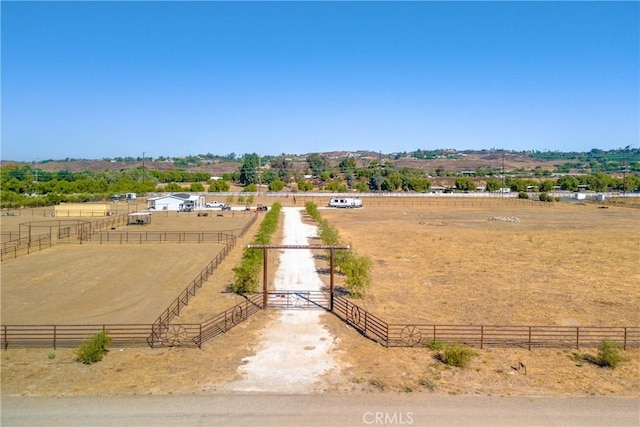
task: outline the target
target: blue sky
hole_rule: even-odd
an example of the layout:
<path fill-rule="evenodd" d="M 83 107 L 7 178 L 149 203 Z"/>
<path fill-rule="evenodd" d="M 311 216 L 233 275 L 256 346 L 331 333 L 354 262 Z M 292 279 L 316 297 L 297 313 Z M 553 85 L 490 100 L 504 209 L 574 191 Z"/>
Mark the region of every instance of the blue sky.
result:
<path fill-rule="evenodd" d="M 640 2 L 20 2 L 2 1 L 2 94 L 2 159 L 26 161 L 67 158 L 100 158 L 124 156 L 175 156 L 204 153 L 299 154 L 337 150 L 371 150 L 385 153 L 439 148 L 583 151 L 638 146 L 640 135 Z"/>

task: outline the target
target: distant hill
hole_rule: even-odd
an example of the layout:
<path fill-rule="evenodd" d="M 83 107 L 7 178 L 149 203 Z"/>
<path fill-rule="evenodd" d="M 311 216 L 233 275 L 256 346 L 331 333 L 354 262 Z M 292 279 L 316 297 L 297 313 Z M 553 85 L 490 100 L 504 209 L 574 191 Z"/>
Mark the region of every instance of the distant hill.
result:
<path fill-rule="evenodd" d="M 640 160 L 640 149 L 603 151 L 594 149 L 586 153 L 496 151 L 492 150 L 460 151 L 450 149 L 427 151 L 420 150 L 410 153 L 383 153 L 372 151 L 338 151 L 314 153 L 327 157 L 329 165 L 336 165 L 345 158 L 353 158 L 359 167 L 366 166 L 374 161 L 388 162 L 399 167 L 408 167 L 431 171 L 441 169 L 450 172 L 472 171 L 478 169 L 489 169 L 500 170 L 504 166 L 508 172 L 519 169 L 530 170 L 554 170 L 557 166 L 572 162 L 587 163 L 595 158 L 601 162 L 616 161 L 621 165 L 623 160 L 630 165 Z M 217 176 L 238 170 L 242 163 L 241 159 L 230 159 L 209 155 L 197 155 L 180 158 L 168 159 L 145 159 L 144 167 L 154 170 L 165 170 L 179 168 L 191 171 L 202 171 Z M 116 160 L 97 160 L 73 159 L 37 162 L 37 168 L 42 171 L 53 172 L 65 170 L 72 172 L 114 170 L 122 170 L 143 167 L 143 160 L 127 158 Z M 294 169 L 306 169 L 306 159 L 309 154 L 288 154 L 284 156 L 291 162 Z M 32 163 L 1 161 L 2 166 L 10 163 L 35 165 Z M 264 164 L 268 163 L 269 159 L 280 156 L 264 156 Z"/>

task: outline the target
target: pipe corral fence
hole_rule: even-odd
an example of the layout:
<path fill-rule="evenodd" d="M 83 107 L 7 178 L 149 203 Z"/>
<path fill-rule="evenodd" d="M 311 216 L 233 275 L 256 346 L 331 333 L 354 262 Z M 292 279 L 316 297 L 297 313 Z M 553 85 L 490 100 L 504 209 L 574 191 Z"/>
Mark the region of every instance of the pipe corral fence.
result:
<path fill-rule="evenodd" d="M 623 349 L 640 348 L 640 327 L 543 326 L 493 325 L 449 325 L 388 323 L 342 296 L 334 296 L 333 311 L 329 309 L 330 296 L 324 292 L 296 291 L 269 291 L 270 309 L 319 309 L 331 312 L 365 337 L 374 341 L 385 347 L 427 347 L 433 342 L 458 343 L 482 349 L 490 347 L 531 349 L 536 348 L 595 348 L 605 340 L 616 344 Z M 0 342 L 3 349 L 29 347 L 74 347 L 79 345 L 93 334 L 106 331 L 112 338 L 112 346 L 189 347 L 200 347 L 208 341 L 226 332 L 265 308 L 263 292 L 246 296 L 244 301 L 198 324 L 171 323 L 179 315 L 179 307 L 187 304 L 188 298 L 181 297 L 154 324 L 53 325 L 0 325 Z"/>

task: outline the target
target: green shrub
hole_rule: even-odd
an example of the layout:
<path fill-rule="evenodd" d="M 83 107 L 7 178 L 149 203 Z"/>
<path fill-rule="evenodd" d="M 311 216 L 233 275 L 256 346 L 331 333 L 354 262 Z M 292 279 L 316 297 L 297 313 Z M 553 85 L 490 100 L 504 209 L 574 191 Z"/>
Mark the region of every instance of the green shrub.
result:
<path fill-rule="evenodd" d="M 471 348 L 467 347 L 457 344 L 448 344 L 444 346 L 443 352 L 440 356 L 441 361 L 448 365 L 459 367 L 465 367 L 468 363 L 476 354 Z"/>
<path fill-rule="evenodd" d="M 284 182 L 280 180 L 277 180 L 270 183 L 269 182 L 268 189 L 271 191 L 279 192 L 280 191 L 285 187 L 285 183 Z"/>
<path fill-rule="evenodd" d="M 299 181 L 297 184 L 298 190 L 301 191 L 312 191 L 313 189 L 313 183 L 309 181 Z"/>
<path fill-rule="evenodd" d="M 519 192 L 518 194 L 518 198 L 521 199 L 529 199 L 529 197 L 527 193 L 525 192 Z"/>
<path fill-rule="evenodd" d="M 626 360 L 626 359 L 620 352 L 619 346 L 612 342 L 604 340 L 598 348 L 598 352 L 597 361 L 600 366 L 615 368 L 620 363 Z"/>
<path fill-rule="evenodd" d="M 559 198 L 557 198 L 557 199 L 550 195 L 544 192 L 542 193 L 540 193 L 539 198 L 540 201 L 546 202 L 550 202 L 559 201 Z"/>
<path fill-rule="evenodd" d="M 97 333 L 87 341 L 82 344 L 76 351 L 76 360 L 85 364 L 92 364 L 102 360 L 104 354 L 108 351 L 107 347 L 113 339 L 107 335 L 103 330 L 102 332 Z"/>
<path fill-rule="evenodd" d="M 442 350 L 444 347 L 444 343 L 441 341 L 435 340 L 433 340 L 425 344 L 430 349 L 436 351 Z"/>
<path fill-rule="evenodd" d="M 191 192 L 202 192 L 204 191 L 204 187 L 202 183 L 191 183 L 189 190 Z"/>
<path fill-rule="evenodd" d="M 307 202 L 305 205 L 305 209 L 308 215 L 312 217 L 316 222 L 320 222 L 321 221 L 321 217 L 320 213 L 316 204 L 312 202 Z"/>
<path fill-rule="evenodd" d="M 237 293 L 254 292 L 258 291 L 260 284 L 260 274 L 264 260 L 264 253 L 262 250 L 245 248 L 243 252 L 243 257 L 239 265 L 234 269 L 235 279 L 231 286 L 231 290 Z M 276 202 L 272 206 L 265 216 L 255 237 L 252 244 L 264 245 L 270 243 L 273 233 L 277 230 L 281 204 Z"/>
<path fill-rule="evenodd" d="M 364 296 L 371 284 L 371 275 L 373 267 L 372 262 L 367 256 L 352 256 L 347 259 L 347 260 L 341 268 L 346 275 L 345 286 L 350 293 L 355 298 L 360 298 Z"/>

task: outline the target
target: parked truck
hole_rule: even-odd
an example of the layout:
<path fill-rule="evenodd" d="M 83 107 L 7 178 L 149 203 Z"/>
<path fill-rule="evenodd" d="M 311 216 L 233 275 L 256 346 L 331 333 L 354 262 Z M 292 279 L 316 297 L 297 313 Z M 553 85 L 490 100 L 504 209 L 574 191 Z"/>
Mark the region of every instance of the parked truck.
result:
<path fill-rule="evenodd" d="M 344 208 L 358 208 L 362 207 L 362 200 L 359 198 L 337 197 L 330 199 L 329 203 L 329 207 Z"/>

